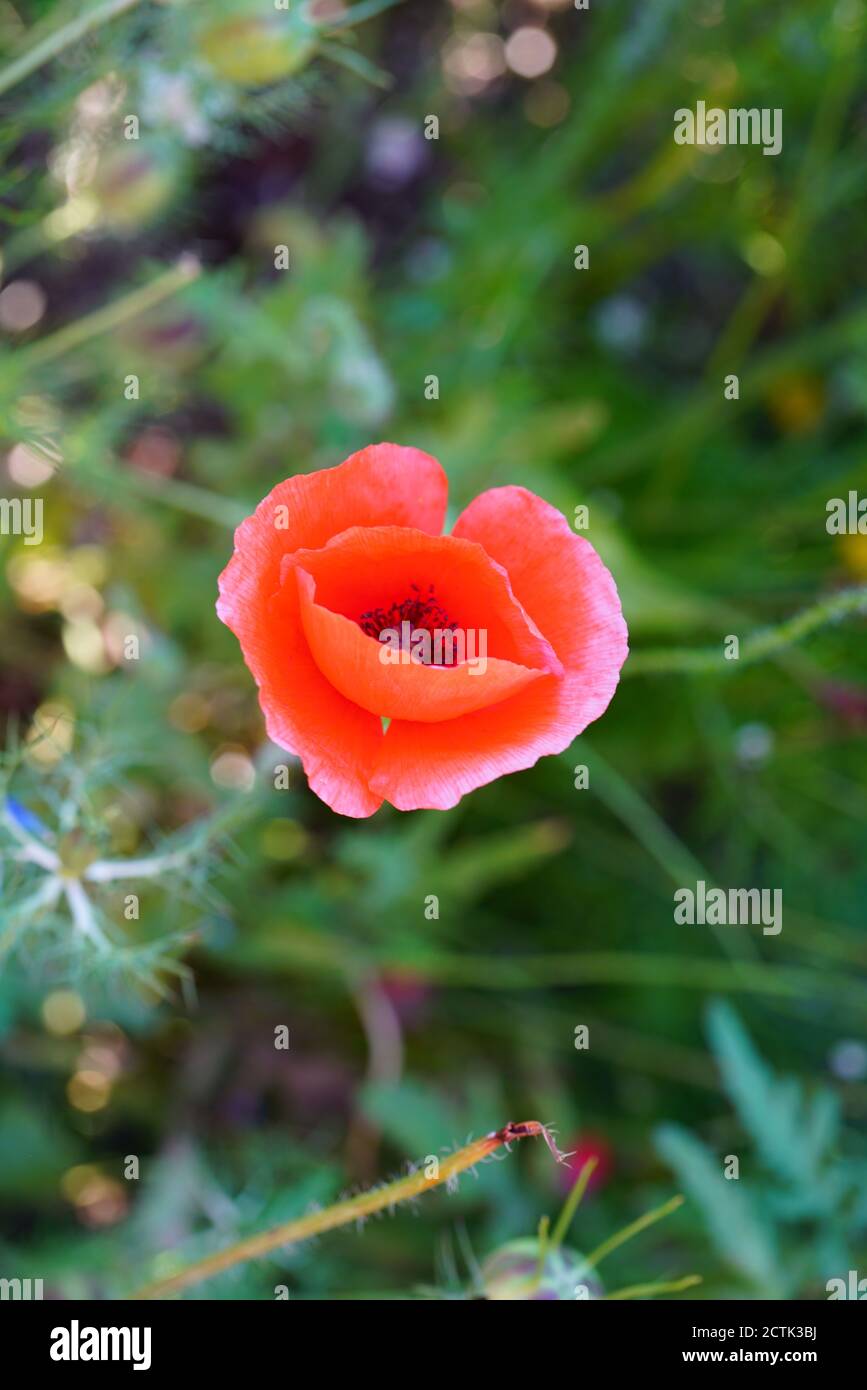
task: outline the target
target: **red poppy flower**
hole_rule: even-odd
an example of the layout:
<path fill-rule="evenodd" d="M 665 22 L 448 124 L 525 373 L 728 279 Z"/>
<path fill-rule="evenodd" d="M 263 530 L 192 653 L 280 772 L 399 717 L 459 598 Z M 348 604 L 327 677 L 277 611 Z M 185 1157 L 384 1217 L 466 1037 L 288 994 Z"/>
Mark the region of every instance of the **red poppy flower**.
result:
<path fill-rule="evenodd" d="M 575 1136 L 565 1147 L 570 1156 L 566 1164 L 557 1170 L 563 1190 L 568 1192 L 577 1180 L 586 1163 L 592 1158 L 596 1160 L 596 1165 L 587 1183 L 587 1194 L 591 1194 L 603 1186 L 611 1175 L 615 1165 L 613 1148 L 605 1138 L 597 1134 L 589 1133 Z"/>
<path fill-rule="evenodd" d="M 338 813 L 359 818 L 373 814 L 385 800 L 401 810 L 451 808 L 469 791 L 565 749 L 609 705 L 627 652 L 627 634 L 614 581 L 589 542 L 572 532 L 562 514 L 525 488 L 507 486 L 483 493 L 461 514 L 450 536 L 443 536 L 448 482 L 438 461 L 415 449 L 383 444 L 367 447 L 335 468 L 293 477 L 277 485 L 236 531 L 233 557 L 220 578 L 217 612 L 239 639 L 246 663 L 256 679 L 269 737 L 301 759 L 312 790 Z"/>

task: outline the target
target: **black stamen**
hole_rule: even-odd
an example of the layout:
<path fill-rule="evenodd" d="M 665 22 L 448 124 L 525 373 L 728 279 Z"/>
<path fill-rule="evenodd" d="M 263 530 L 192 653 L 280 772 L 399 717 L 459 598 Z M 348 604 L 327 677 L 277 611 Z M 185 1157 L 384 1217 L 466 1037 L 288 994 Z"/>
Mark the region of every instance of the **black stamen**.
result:
<path fill-rule="evenodd" d="M 363 612 L 358 619 L 359 625 L 366 634 L 376 639 L 384 629 L 392 629 L 398 631 L 402 644 L 404 640 L 402 624 L 409 621 L 411 632 L 421 629 L 432 633 L 458 630 L 458 624 L 452 621 L 446 611 L 435 597 L 434 584 L 429 584 L 427 596 L 423 595 L 418 584 L 410 584 L 411 596 L 399 602 L 395 601 L 386 610 L 380 607 Z M 456 665 L 457 661 L 455 654 L 451 652 L 451 660 L 435 661 L 438 648 L 434 647 L 431 664 Z"/>

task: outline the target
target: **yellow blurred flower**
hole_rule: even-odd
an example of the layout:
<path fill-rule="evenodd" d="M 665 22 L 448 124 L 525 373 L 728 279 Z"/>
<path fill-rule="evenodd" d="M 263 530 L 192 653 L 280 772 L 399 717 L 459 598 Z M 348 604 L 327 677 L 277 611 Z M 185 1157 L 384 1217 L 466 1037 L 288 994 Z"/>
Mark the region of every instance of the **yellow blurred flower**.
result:
<path fill-rule="evenodd" d="M 867 535 L 857 534 L 843 534 L 835 539 L 845 568 L 852 577 L 860 581 L 867 581 Z"/>
<path fill-rule="evenodd" d="M 779 379 L 768 392 L 766 403 L 770 414 L 781 433 L 794 434 L 808 433 L 817 427 L 823 416 L 825 405 L 825 388 L 820 378 L 806 374 L 793 374 Z"/>

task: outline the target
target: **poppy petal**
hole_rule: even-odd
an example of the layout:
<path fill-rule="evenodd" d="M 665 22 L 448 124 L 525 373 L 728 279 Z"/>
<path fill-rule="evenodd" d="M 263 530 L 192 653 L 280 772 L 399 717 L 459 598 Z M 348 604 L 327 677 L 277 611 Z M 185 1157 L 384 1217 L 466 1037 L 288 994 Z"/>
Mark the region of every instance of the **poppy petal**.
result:
<path fill-rule="evenodd" d="M 556 652 L 565 669 L 562 678 L 545 677 L 502 703 L 439 725 L 426 726 L 422 740 L 420 725 L 400 720 L 393 721 L 381 745 L 377 766 L 370 783 L 372 790 L 399 809 L 449 809 L 466 793 L 507 773 L 529 768 L 542 756 L 561 753 L 583 729 L 603 712 L 613 695 L 627 651 L 627 634 L 614 581 L 590 543 L 570 530 L 564 515 L 524 488 L 504 487 L 481 494 L 463 513 L 453 531 L 456 536 L 478 542 L 507 571 L 514 595 Z"/>
<path fill-rule="evenodd" d="M 381 721 L 344 698 L 322 675 L 310 653 L 302 630 L 296 587 L 280 589 L 282 559 L 301 547 L 323 547 L 333 535 L 352 526 L 407 525 L 424 532 L 439 533 L 444 522 L 448 482 L 438 462 L 419 450 L 384 444 L 363 449 L 336 468 L 293 477 L 278 484 L 236 531 L 234 553 L 219 582 L 218 615 L 239 638 L 246 662 L 259 687 L 259 696 L 271 740 L 301 757 L 312 789 L 338 813 L 368 817 L 382 801 L 368 789 L 367 776 L 382 738 Z"/>
<path fill-rule="evenodd" d="M 508 573 L 513 592 L 576 680 L 570 698 L 581 702 L 581 715 L 587 714 L 586 724 L 599 717 L 609 703 L 628 652 L 628 635 L 615 582 L 593 546 L 571 529 L 563 513 L 527 489 L 513 485 L 489 490 L 474 499 L 457 520 L 452 534 L 478 542 Z"/>

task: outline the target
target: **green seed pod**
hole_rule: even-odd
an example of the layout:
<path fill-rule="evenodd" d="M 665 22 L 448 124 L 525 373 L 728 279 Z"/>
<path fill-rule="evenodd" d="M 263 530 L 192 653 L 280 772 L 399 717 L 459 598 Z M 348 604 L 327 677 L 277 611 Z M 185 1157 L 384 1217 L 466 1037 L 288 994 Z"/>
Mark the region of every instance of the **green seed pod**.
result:
<path fill-rule="evenodd" d="M 266 85 L 297 73 L 310 61 L 316 51 L 318 28 L 301 12 L 277 11 L 271 15 L 239 16 L 210 25 L 201 31 L 198 42 L 199 52 L 217 74 L 228 81 L 246 86 Z"/>
<path fill-rule="evenodd" d="M 602 1286 L 579 1253 L 559 1247 L 548 1252 L 540 1269 L 540 1248 L 538 1239 L 531 1237 L 512 1241 L 496 1251 L 484 1261 L 481 1271 L 482 1290 L 486 1298 L 493 1301 L 572 1301 L 599 1300 L 603 1295 Z"/>
<path fill-rule="evenodd" d="M 98 205 L 100 220 L 118 232 L 136 232 L 162 212 L 174 189 L 176 180 L 175 171 L 168 159 L 158 157 L 155 151 L 131 144 L 101 152 L 95 177 L 89 191 Z"/>

